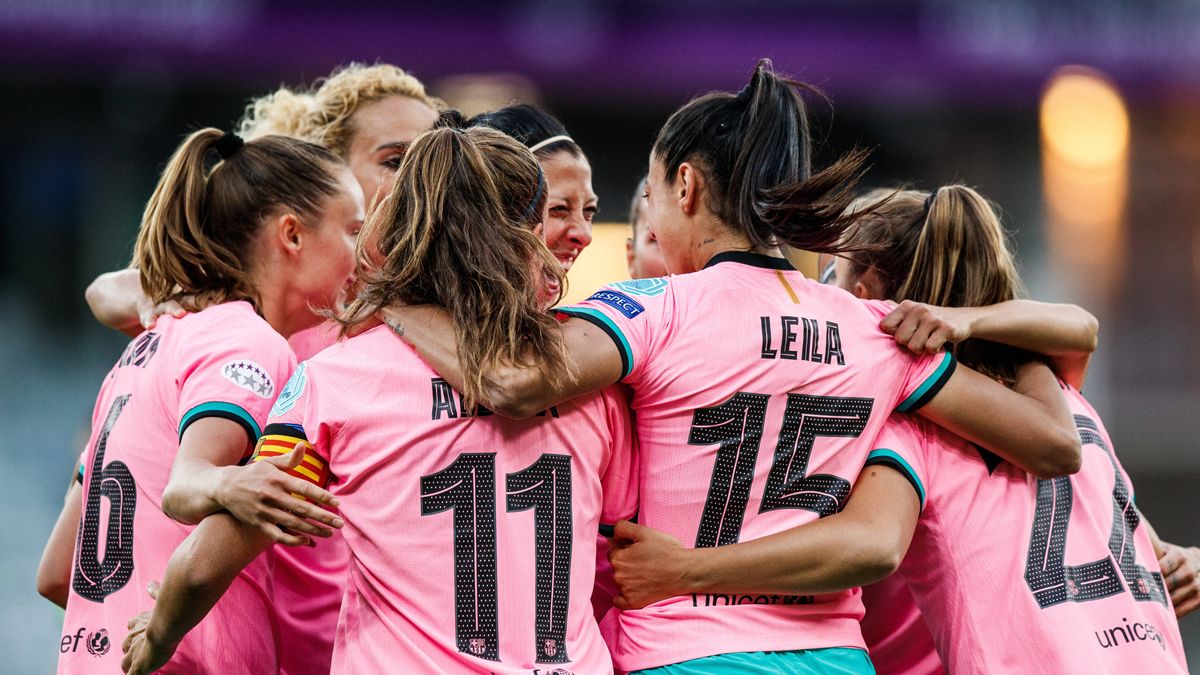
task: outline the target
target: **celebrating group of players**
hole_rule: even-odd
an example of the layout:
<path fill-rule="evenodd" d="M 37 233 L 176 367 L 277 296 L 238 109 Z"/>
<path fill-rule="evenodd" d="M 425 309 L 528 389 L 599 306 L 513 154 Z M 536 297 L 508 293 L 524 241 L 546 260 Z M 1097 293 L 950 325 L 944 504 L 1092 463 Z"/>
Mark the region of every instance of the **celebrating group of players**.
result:
<path fill-rule="evenodd" d="M 1096 320 L 1078 307 L 1021 300 L 1021 282 L 994 207 L 970 187 L 871 192 L 855 200 L 866 157 L 857 151 L 815 171 L 801 87 L 760 62 L 741 92 L 704 94 L 675 111 L 658 133 L 632 211 L 631 280 L 608 285 L 575 306 L 561 306 L 565 274 L 588 243 L 596 203 L 587 156 L 555 118 L 522 104 L 467 119 L 428 95 L 417 79 L 390 65 L 344 67 L 306 90 L 282 89 L 251 104 L 239 132 L 194 131 L 172 156 L 145 210 L 130 269 L 100 277 L 87 292 L 98 319 L 134 337 L 101 386 L 77 477 L 39 568 L 39 591 L 66 609 L 58 672 L 305 673 L 816 673 L 1187 672 L 1176 616 L 1196 606 L 1193 551 L 1159 542 L 1135 508 L 1132 488 L 1098 415 L 1079 393 L 1097 336 Z M 787 247 L 823 254 L 820 281 L 806 279 L 783 255 Z"/>

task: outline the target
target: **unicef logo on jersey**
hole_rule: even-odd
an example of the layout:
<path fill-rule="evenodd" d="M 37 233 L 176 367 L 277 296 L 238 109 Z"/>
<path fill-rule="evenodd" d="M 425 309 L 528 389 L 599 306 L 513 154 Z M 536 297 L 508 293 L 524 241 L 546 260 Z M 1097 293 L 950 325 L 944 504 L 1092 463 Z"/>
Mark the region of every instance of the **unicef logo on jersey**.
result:
<path fill-rule="evenodd" d="M 657 296 L 663 294 L 667 289 L 669 282 L 664 276 L 659 278 L 649 278 L 616 282 L 610 285 L 630 295 L 649 297 Z"/>
<path fill-rule="evenodd" d="M 86 644 L 87 651 L 91 654 L 98 657 L 107 654 L 110 648 L 110 640 L 106 629 L 101 629 L 89 634 Z"/>
<path fill-rule="evenodd" d="M 306 382 L 306 362 L 301 362 L 286 384 L 270 412 L 270 416 L 274 417 L 283 415 L 291 411 L 304 390 Z"/>

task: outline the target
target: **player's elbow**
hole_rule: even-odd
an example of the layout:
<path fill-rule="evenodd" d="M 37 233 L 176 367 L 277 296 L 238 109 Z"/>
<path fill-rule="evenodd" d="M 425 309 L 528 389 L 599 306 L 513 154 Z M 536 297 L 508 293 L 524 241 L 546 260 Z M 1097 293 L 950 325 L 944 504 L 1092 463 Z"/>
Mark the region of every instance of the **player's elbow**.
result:
<path fill-rule="evenodd" d="M 43 561 L 38 570 L 37 579 L 37 593 L 60 607 L 65 608 L 70 586 L 69 568 L 62 568 L 68 572 L 64 576 L 61 571 Z"/>
<path fill-rule="evenodd" d="M 162 495 L 162 510 L 165 515 L 180 523 L 188 525 L 197 525 L 206 514 L 196 513 L 190 506 L 192 502 L 186 490 L 173 482 L 169 482 Z"/>
<path fill-rule="evenodd" d="M 899 567 L 906 552 L 906 546 L 898 536 L 891 536 L 887 533 L 879 533 L 883 536 L 876 536 L 864 547 L 858 564 L 859 574 L 861 578 L 860 584 L 869 584 L 883 579 L 894 573 Z"/>
<path fill-rule="evenodd" d="M 1042 479 L 1050 479 L 1070 475 L 1078 472 L 1082 465 L 1082 448 L 1080 438 L 1075 430 L 1068 432 L 1060 432 L 1045 445 L 1046 450 L 1041 456 L 1037 466 L 1031 468 L 1031 473 Z"/>
<path fill-rule="evenodd" d="M 1078 326 L 1080 345 L 1084 353 L 1093 353 L 1096 349 L 1098 345 L 1098 341 L 1099 323 L 1096 317 L 1086 310 L 1081 307 L 1071 305 L 1078 316 Z"/>

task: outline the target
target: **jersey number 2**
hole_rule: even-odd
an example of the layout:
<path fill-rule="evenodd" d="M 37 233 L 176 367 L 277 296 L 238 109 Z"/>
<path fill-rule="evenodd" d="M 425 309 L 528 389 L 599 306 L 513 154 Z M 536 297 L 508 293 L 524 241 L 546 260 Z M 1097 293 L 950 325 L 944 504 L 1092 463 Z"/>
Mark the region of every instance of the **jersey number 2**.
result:
<path fill-rule="evenodd" d="M 421 478 L 421 507 L 423 516 L 454 510 L 455 619 L 457 648 L 460 652 L 499 662 L 499 640 L 497 599 L 496 482 L 494 453 L 463 453 L 441 471 Z M 536 663 L 569 662 L 565 639 L 569 596 L 572 543 L 572 481 L 571 456 L 558 454 L 543 454 L 529 467 L 506 475 L 506 509 L 509 513 L 533 509 L 536 559 L 535 642 Z"/>
<path fill-rule="evenodd" d="M 1065 602 L 1085 602 L 1117 594 L 1125 588 L 1119 578 L 1123 577 L 1135 601 L 1155 601 L 1166 606 L 1166 597 L 1161 573 L 1149 571 L 1135 562 L 1134 531 L 1140 522 L 1139 513 L 1131 501 L 1129 490 L 1111 450 L 1104 440 L 1095 421 L 1085 415 L 1075 415 L 1075 422 L 1083 443 L 1095 445 L 1104 450 L 1112 463 L 1115 475 L 1112 494 L 1113 518 L 1108 555 L 1096 560 L 1077 565 L 1068 565 L 1064 562 L 1067 532 L 1074 499 L 1072 482 L 1069 477 L 1038 480 L 1036 508 L 1025 573 L 1025 579 L 1037 603 L 1042 609 Z"/>

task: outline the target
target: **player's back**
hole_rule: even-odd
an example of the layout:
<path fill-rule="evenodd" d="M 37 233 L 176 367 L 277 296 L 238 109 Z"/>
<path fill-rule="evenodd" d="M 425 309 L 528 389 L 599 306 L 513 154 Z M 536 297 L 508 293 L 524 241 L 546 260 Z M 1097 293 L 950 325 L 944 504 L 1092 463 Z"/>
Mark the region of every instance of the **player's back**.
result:
<path fill-rule="evenodd" d="M 171 519 L 162 512 L 162 498 L 179 446 L 179 437 L 191 422 L 214 415 L 237 421 L 253 436 L 264 421 L 278 381 L 290 373 L 291 357 L 285 341 L 244 302 L 225 303 L 181 318 L 161 317 L 154 329 L 134 338 L 104 381 L 93 416 L 91 438 L 83 459 L 83 507 L 59 663 L 59 673 L 120 673 L 121 649 L 129 618 L 154 606 L 146 590 L 147 582 L 161 580 L 171 555 L 192 528 Z M 276 633 L 269 595 L 269 560 L 261 557 L 242 572 L 211 614 L 186 637 L 163 672 L 211 673 L 275 669 Z"/>
<path fill-rule="evenodd" d="M 1065 392 L 1083 442 L 1082 470 L 1072 476 L 1039 480 L 931 424 L 915 419 L 898 435 L 890 427 L 880 439 L 891 447 L 924 445 L 916 457 L 900 450 L 929 496 L 901 571 L 925 617 L 948 671 L 957 673 L 1052 672 L 1122 673 L 1126 672 L 1187 673 L 1179 631 L 1148 534 L 1133 503 L 1129 479 L 1113 452 L 1111 442 L 1097 414 L 1079 393 L 1067 387 Z"/>
<path fill-rule="evenodd" d="M 334 653 L 333 672 L 461 672 L 467 669 L 517 673 L 561 667 L 574 672 L 604 672 L 612 667 L 589 604 L 595 567 L 595 541 L 603 510 L 607 521 L 634 513 L 627 404 L 613 391 L 567 403 L 528 420 L 510 420 L 464 407 L 462 397 L 425 365 L 408 346 L 381 327 L 329 348 L 300 367 L 275 408 L 271 429 L 287 429 L 276 424 L 299 425 L 318 454 L 328 459 L 353 560 Z"/>
<path fill-rule="evenodd" d="M 865 611 L 861 624 L 863 635 L 873 664 L 878 675 L 946 675 L 932 637 L 905 581 L 901 575 L 894 574 L 882 580 L 862 588 L 862 600 Z"/>
<path fill-rule="evenodd" d="M 564 312 L 593 322 L 612 335 L 627 365 L 624 381 L 633 388 L 641 474 L 639 522 L 668 532 L 688 546 L 717 546 L 779 532 L 836 512 L 845 501 L 878 432 L 894 407 L 914 408 L 932 396 L 953 370 L 949 355 L 916 358 L 879 330 L 878 322 L 891 307 L 883 303 L 864 303 L 845 292 L 809 281 L 782 259 L 743 253 L 724 253 L 701 272 L 661 279 L 616 283 Z M 642 610 L 621 612 L 614 654 L 621 669 L 647 668 L 720 653 L 863 646 L 857 622 L 862 610 L 855 591 L 825 596 L 699 594 L 660 602 Z"/>

